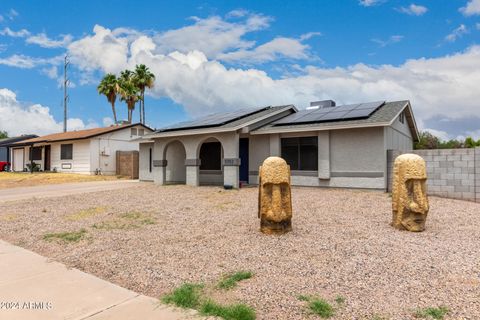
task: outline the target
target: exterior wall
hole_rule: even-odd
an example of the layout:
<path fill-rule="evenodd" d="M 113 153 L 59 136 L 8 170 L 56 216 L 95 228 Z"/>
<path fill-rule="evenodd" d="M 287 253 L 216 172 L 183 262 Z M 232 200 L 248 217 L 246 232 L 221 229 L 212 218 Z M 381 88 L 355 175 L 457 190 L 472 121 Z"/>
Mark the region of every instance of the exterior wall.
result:
<path fill-rule="evenodd" d="M 130 141 L 138 136 L 131 136 L 131 128 L 125 128 L 125 129 L 112 132 L 96 137 L 90 139 L 91 142 L 90 147 L 90 173 L 94 174 L 97 169 L 99 169 L 103 175 L 115 175 L 116 169 L 116 151 L 139 151 L 139 141 Z M 141 125 L 132 127 L 133 128 L 143 128 Z M 147 129 L 144 130 L 147 134 Z"/>
<path fill-rule="evenodd" d="M 90 140 L 86 139 L 87 140 L 77 140 L 60 142 L 56 142 L 51 144 L 51 170 L 55 170 L 59 172 L 89 174 L 91 173 L 90 144 Z M 69 143 L 73 144 L 73 155 L 71 160 L 60 160 L 61 152 L 61 144 L 69 144 Z"/>
<path fill-rule="evenodd" d="M 28 170 L 28 169 L 27 165 L 31 163 L 30 158 L 30 147 L 28 146 L 24 146 L 22 147 L 18 147 L 10 148 L 10 162 L 12 165 L 11 167 L 13 171 L 19 159 L 15 159 L 14 153 L 14 149 L 15 150 L 23 149 L 23 161 L 20 162 L 22 162 L 23 170 Z M 37 164 L 40 170 L 44 170 L 44 150 L 42 150 L 42 159 L 40 160 L 34 160 L 33 162 Z M 15 170 L 18 171 L 20 170 Z"/>
<path fill-rule="evenodd" d="M 401 154 L 408 153 L 412 153 L 420 155 L 426 162 L 428 179 L 427 181 L 428 189 L 428 194 L 449 198 L 467 200 L 480 202 L 480 147 L 473 149 L 457 149 L 435 150 L 411 150 L 405 151 L 393 150 L 389 150 L 387 158 L 388 168 L 388 191 L 391 191 L 392 182 L 393 164 L 396 157 Z"/>
<path fill-rule="evenodd" d="M 153 158 L 153 152 L 154 144 L 152 143 L 141 143 L 139 146 L 139 179 L 143 181 L 152 181 L 154 180 L 153 173 L 153 164 L 150 164 L 150 149 L 152 149 L 152 160 Z M 150 168 L 152 169 L 150 172 Z"/>
<path fill-rule="evenodd" d="M 17 171 L 21 171 L 19 170 L 15 170 L 16 167 L 18 162 L 20 161 L 21 162 L 21 166 L 20 164 L 19 167 L 26 168 L 26 164 L 28 160 L 28 153 L 25 152 L 26 147 L 19 147 L 17 148 L 10 148 L 10 157 L 11 169 Z M 21 159 L 17 159 L 15 156 L 16 150 L 22 150 L 23 156 L 23 158 Z M 23 170 L 24 169 L 20 170 L 23 171 Z"/>
<path fill-rule="evenodd" d="M 258 169 L 262 164 L 264 160 L 270 156 L 270 135 L 254 135 L 249 137 L 249 184 L 258 184 Z"/>
<path fill-rule="evenodd" d="M 182 144 L 178 141 L 174 141 L 167 146 L 165 157 L 167 161 L 166 172 L 166 177 L 165 175 L 166 182 L 177 183 L 186 183 L 186 173 L 185 166 L 186 152 Z"/>

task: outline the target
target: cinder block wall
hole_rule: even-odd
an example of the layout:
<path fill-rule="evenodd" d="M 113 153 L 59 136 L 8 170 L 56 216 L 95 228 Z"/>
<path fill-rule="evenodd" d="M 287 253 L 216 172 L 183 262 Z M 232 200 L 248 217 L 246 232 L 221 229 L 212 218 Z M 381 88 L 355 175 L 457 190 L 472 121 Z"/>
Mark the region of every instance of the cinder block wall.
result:
<path fill-rule="evenodd" d="M 388 150 L 387 157 L 388 191 L 391 192 L 393 171 L 393 164 L 396 157 L 405 153 L 412 153 L 420 155 L 426 162 L 428 178 L 428 194 L 449 198 L 458 199 L 480 202 L 480 148 L 471 149 L 452 149 L 430 150 Z"/>

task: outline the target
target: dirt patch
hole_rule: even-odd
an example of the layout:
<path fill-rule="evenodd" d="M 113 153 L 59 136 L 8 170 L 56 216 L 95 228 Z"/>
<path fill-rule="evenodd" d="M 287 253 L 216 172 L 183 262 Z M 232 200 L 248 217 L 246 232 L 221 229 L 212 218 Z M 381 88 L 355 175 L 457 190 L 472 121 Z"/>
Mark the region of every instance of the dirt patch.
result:
<path fill-rule="evenodd" d="M 149 296 L 159 297 L 186 282 L 215 286 L 224 275 L 241 270 L 250 270 L 255 276 L 218 295 L 219 302 L 243 302 L 256 310 L 258 319 L 316 319 L 308 310 L 307 302 L 297 298 L 301 295 L 322 298 L 335 308 L 334 319 L 415 319 L 415 311 L 444 306 L 450 310 L 445 319 L 480 319 L 480 268 L 479 257 L 480 221 L 480 204 L 455 200 L 430 197 L 431 208 L 424 233 L 413 233 L 395 230 L 389 225 L 391 217 L 391 199 L 385 193 L 311 188 L 293 188 L 293 231 L 283 236 L 270 236 L 260 233 L 257 215 L 257 190 L 253 188 L 229 191 L 213 187 L 203 187 L 138 185 L 131 188 L 97 193 L 95 197 L 80 195 L 0 204 L 0 213 L 13 214 L 15 219 L 0 219 L 0 238 Z M 84 230 L 86 235 L 77 242 L 45 241 L 43 235 Z M 70 215 L 97 207 L 106 207 L 103 212 L 80 219 L 66 219 Z M 136 226 L 123 228 L 96 228 L 92 226 L 106 221 L 122 221 Z M 335 302 L 340 295 L 342 304 Z"/>

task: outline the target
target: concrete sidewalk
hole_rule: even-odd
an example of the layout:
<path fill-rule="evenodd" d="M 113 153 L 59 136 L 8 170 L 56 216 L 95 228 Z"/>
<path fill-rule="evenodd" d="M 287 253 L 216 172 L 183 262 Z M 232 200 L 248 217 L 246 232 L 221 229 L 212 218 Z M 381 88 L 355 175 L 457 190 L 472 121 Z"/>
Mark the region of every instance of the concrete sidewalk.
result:
<path fill-rule="evenodd" d="M 163 320 L 200 319 L 193 311 L 184 311 L 161 305 L 157 299 L 144 296 L 128 290 L 75 269 L 68 269 L 62 264 L 50 261 L 42 256 L 0 240 L 0 320 L 33 320 L 76 319 L 103 320 L 107 319 L 118 320 Z"/>
<path fill-rule="evenodd" d="M 34 197 L 38 198 L 53 197 L 84 193 L 126 188 L 143 183 L 136 180 L 116 180 L 112 181 L 106 181 L 84 182 L 57 184 L 38 186 L 24 187 L 5 189 L 0 189 L 0 202 L 11 201 L 33 198 Z"/>

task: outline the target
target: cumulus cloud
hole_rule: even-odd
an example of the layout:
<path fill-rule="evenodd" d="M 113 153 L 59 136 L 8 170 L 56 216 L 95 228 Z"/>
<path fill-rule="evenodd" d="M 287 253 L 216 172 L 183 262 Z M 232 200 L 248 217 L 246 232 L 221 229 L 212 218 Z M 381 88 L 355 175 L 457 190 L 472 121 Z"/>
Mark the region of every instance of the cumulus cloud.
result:
<path fill-rule="evenodd" d="M 381 47 L 385 47 L 392 44 L 397 43 L 403 40 L 404 36 L 402 35 L 393 35 L 388 38 L 389 39 L 383 40 L 376 38 L 371 39 L 371 41 L 377 44 Z"/>
<path fill-rule="evenodd" d="M 38 66 L 45 65 L 55 65 L 62 61 L 62 57 L 60 56 L 49 58 L 37 58 L 24 55 L 19 55 L 15 54 L 5 58 L 0 58 L 0 65 L 5 65 L 25 69 L 30 69 Z"/>
<path fill-rule="evenodd" d="M 480 0 L 470 0 L 465 7 L 460 8 L 459 11 L 463 13 L 466 16 L 479 15 L 480 13 Z"/>
<path fill-rule="evenodd" d="M 368 7 L 377 5 L 382 3 L 386 1 L 387 0 L 359 0 L 359 4 L 362 6 Z"/>
<path fill-rule="evenodd" d="M 420 16 L 424 14 L 428 11 L 428 8 L 424 6 L 420 5 L 417 5 L 412 3 L 407 7 L 402 7 L 398 9 L 398 11 L 406 14 L 411 15 Z"/>
<path fill-rule="evenodd" d="M 55 48 L 64 47 L 69 44 L 72 40 L 73 38 L 71 35 L 67 34 L 68 35 L 63 35 L 57 40 L 51 39 L 44 33 L 40 33 L 36 35 L 30 36 L 26 39 L 26 43 L 39 45 L 40 46 L 46 48 Z"/>
<path fill-rule="evenodd" d="M 445 37 L 445 40 L 449 42 L 455 42 L 456 40 L 469 32 L 467 27 L 463 24 L 460 25 L 460 26 L 455 29 L 449 34 Z"/>
<path fill-rule="evenodd" d="M 63 128 L 63 124 L 61 122 L 57 122 L 51 114 L 49 108 L 38 104 L 32 104 L 24 106 L 20 101 L 18 101 L 15 93 L 8 89 L 4 88 L 0 90 L 0 128 L 7 131 L 12 136 L 24 134 L 35 134 L 42 135 L 57 132 L 61 132 Z M 82 120 L 77 118 L 69 118 L 67 122 L 69 130 L 77 130 L 86 128 L 86 126 Z M 87 124 L 91 127 L 94 123 Z"/>
<path fill-rule="evenodd" d="M 8 27 L 7 27 L 2 30 L 0 30 L 0 35 L 4 36 L 17 37 L 17 38 L 21 37 L 25 37 L 30 35 L 30 33 L 28 30 L 24 29 L 22 29 L 18 31 L 14 31 Z"/>

